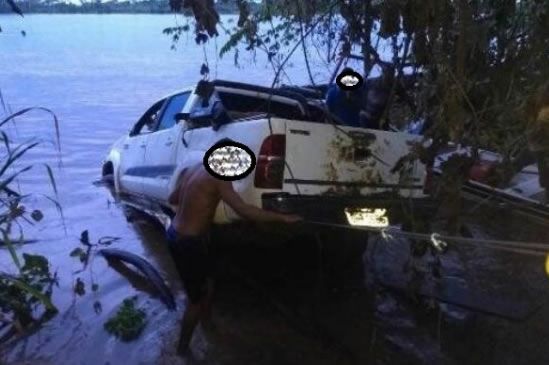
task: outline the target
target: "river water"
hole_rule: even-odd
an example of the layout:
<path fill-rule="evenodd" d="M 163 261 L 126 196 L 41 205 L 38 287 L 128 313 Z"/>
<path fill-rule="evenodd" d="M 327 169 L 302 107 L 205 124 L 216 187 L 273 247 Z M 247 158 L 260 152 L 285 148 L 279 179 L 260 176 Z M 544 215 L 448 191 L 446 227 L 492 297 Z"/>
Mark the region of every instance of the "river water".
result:
<path fill-rule="evenodd" d="M 184 304 L 184 295 L 163 242 L 162 231 L 145 218 L 120 206 L 105 187 L 93 183 L 99 180 L 101 162 L 111 143 L 129 130 L 145 109 L 161 96 L 199 81 L 200 66 L 207 58 L 212 73 L 219 78 L 268 85 L 272 82 L 272 69 L 263 55 L 240 52 L 238 68 L 231 53 L 220 60 L 214 55 L 224 42 L 223 37 L 203 48 L 196 46 L 191 35 L 171 51 L 171 40 L 162 33 L 163 28 L 186 22 L 171 15 L 29 15 L 24 18 L 0 15 L 0 89 L 6 103 L 13 111 L 30 106 L 44 106 L 53 110 L 59 118 L 61 134 L 61 153 L 54 148 L 55 131 L 51 118 L 45 113 L 35 112 L 20 117 L 5 130 L 18 142 L 36 138 L 43 142 L 39 147 L 29 152 L 24 161 L 35 166 L 17 182 L 21 191 L 34 193 L 26 201 L 27 206 L 41 209 L 46 217 L 34 226 L 24 225 L 26 238 L 39 240 L 19 248 L 18 253 L 29 252 L 45 255 L 59 275 L 59 286 L 54 289 L 53 300 L 61 312 L 40 330 L 4 352 L 0 362 L 43 364 L 175 364 L 174 349 L 178 335 L 180 314 Z M 397 363 L 403 360 L 389 353 L 416 353 L 413 363 L 449 363 L 463 359 L 455 350 L 440 347 L 440 336 L 430 335 L 429 326 L 420 321 L 411 321 L 402 307 L 386 297 L 378 307 L 381 317 L 372 318 L 367 309 L 371 299 L 360 280 L 350 280 L 344 285 L 323 282 L 328 291 L 315 291 L 313 283 L 318 284 L 314 243 L 304 240 L 299 245 L 259 249 L 249 245 L 233 260 L 254 274 L 253 278 L 237 270 L 229 270 L 221 288 L 214 318 L 223 325 L 215 331 L 200 330 L 192 348 L 197 359 L 210 364 L 316 364 L 359 363 L 378 356 L 378 363 Z M 85 270 L 81 262 L 68 254 L 79 244 L 80 233 L 88 230 L 92 244 L 104 236 L 119 237 L 112 247 L 124 249 L 145 257 L 160 271 L 176 294 L 178 311 L 168 312 L 144 281 L 111 269 L 101 256 L 93 256 Z M 148 323 L 138 342 L 124 343 L 108 336 L 102 324 L 114 314 L 122 299 L 138 295 L 138 302 L 147 312 Z M 504 264 L 484 252 L 476 251 L 483 259 L 478 261 L 480 267 L 503 268 L 513 267 L 518 276 L 539 289 L 544 275 L 541 260 L 506 259 Z M 547 354 L 534 344 L 496 356 L 484 348 L 479 359 L 492 361 L 518 358 L 526 351 L 542 363 Z M 381 256 L 380 272 L 392 270 L 399 256 L 387 245 L 365 253 L 365 259 Z M 296 84 L 309 83 L 302 55 L 297 53 L 287 71 L 288 80 Z M 399 336 L 410 336 L 403 340 L 386 330 L 385 340 L 372 329 L 377 320 L 392 324 L 383 314 L 396 320 Z M 44 165 L 49 164 L 55 172 L 61 214 L 44 195 L 55 196 Z M 311 56 L 318 80 L 326 80 L 330 72 L 316 56 Z M 0 248 L 1 271 L 14 271 L 8 252 Z M 520 329 L 534 340 L 546 332 L 539 326 L 531 333 L 527 324 Z M 72 288 L 78 277 L 85 283 L 86 295 L 77 296 Z M 364 246 L 346 248 L 360 262 Z M 515 336 L 499 336 L 499 345 L 508 345 Z M 457 259 L 444 261 L 451 273 Z M 452 323 L 468 316 L 454 313 Z M 285 309 L 288 302 L 295 310 L 289 314 Z M 321 317 L 324 325 L 308 321 Z M 231 17 L 223 16 L 223 23 L 230 25 Z M 341 242 L 340 233 L 331 241 Z M 330 248 L 325 248 L 324 256 L 330 256 Z M 389 294 L 381 291 L 376 300 Z M 476 349 L 470 344 L 460 349 Z M 92 282 L 99 286 L 92 292 Z"/>
<path fill-rule="evenodd" d="M 222 37 L 203 47 L 195 45 L 193 36 L 183 37 L 175 50 L 171 50 L 172 40 L 161 32 L 166 27 L 184 24 L 186 20 L 168 15 L 27 15 L 23 18 L 3 14 L 0 18 L 0 89 L 8 110 L 14 111 L 31 106 L 44 106 L 54 111 L 60 122 L 61 154 L 54 149 L 55 131 L 52 118 L 44 112 L 34 112 L 21 117 L 5 128 L 15 143 L 39 138 L 41 145 L 27 154 L 23 162 L 33 164 L 34 168 L 17 182 L 20 189 L 35 194 L 27 200 L 27 206 L 41 209 L 46 218 L 34 226 L 24 225 L 26 238 L 40 241 L 18 249 L 18 253 L 27 252 L 45 255 L 59 276 L 59 287 L 54 290 L 54 302 L 61 312 L 41 330 L 11 350 L 5 360 L 11 364 L 26 360 L 35 363 L 57 364 L 140 363 L 171 363 L 184 296 L 164 246 L 162 231 L 140 218 L 132 222 L 106 189 L 92 184 L 99 179 L 101 163 L 111 143 L 127 132 L 148 106 L 168 93 L 195 84 L 200 78 L 200 66 L 207 58 L 213 77 L 265 85 L 271 85 L 273 72 L 264 55 L 240 52 L 238 68 L 232 53 L 220 59 L 215 54 L 227 39 Z M 79 272 L 84 265 L 68 254 L 79 245 L 79 237 L 83 230 L 88 230 L 92 244 L 104 235 L 121 238 L 114 245 L 147 258 L 157 267 L 177 294 L 178 312 L 168 312 L 160 301 L 143 293 L 141 284 L 130 285 L 127 279 L 109 267 L 100 256 L 93 257 L 85 271 Z M 138 343 L 126 344 L 109 337 L 103 329 L 103 324 L 116 310 L 122 299 L 139 293 L 139 301 L 147 310 L 149 324 Z M 290 62 L 285 82 L 308 83 L 302 55 L 298 53 Z M 54 171 L 58 193 L 56 199 L 62 207 L 62 217 L 53 204 L 42 195 L 55 197 L 44 164 L 50 165 Z M 2 249 L 0 255 L 2 271 L 14 271 L 7 251 Z M 86 284 L 85 296 L 76 296 L 72 288 L 78 277 Z M 223 16 L 222 22 L 229 28 L 234 17 Z M 102 306 L 100 314 L 93 311 L 96 301 Z M 241 345 L 237 353 L 245 354 L 250 350 Z M 95 293 L 90 289 L 93 282 L 100 285 Z M 316 73 L 320 80 L 329 74 Z M 7 111 L 0 111 L 0 115 L 7 115 Z"/>

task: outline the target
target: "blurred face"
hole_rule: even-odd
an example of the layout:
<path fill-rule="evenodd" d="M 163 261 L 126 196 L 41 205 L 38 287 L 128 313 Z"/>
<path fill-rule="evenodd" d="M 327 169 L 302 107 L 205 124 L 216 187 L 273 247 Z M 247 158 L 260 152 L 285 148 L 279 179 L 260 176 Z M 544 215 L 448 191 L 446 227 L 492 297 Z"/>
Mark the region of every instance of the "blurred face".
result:
<path fill-rule="evenodd" d="M 353 75 L 347 75 L 341 78 L 341 84 L 342 82 L 345 86 L 350 87 L 356 86 L 359 82 L 360 81 L 359 78 Z"/>

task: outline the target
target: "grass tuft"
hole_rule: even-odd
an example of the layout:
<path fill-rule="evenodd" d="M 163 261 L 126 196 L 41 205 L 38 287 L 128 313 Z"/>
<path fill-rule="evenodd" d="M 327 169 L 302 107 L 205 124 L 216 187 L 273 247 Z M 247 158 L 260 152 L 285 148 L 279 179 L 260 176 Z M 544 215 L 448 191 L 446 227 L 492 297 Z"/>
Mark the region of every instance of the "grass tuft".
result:
<path fill-rule="evenodd" d="M 137 296 L 124 299 L 115 316 L 109 319 L 104 325 L 105 330 L 111 334 L 121 339 L 122 341 L 127 342 L 137 339 L 139 337 L 147 323 L 145 311 L 136 307 Z"/>

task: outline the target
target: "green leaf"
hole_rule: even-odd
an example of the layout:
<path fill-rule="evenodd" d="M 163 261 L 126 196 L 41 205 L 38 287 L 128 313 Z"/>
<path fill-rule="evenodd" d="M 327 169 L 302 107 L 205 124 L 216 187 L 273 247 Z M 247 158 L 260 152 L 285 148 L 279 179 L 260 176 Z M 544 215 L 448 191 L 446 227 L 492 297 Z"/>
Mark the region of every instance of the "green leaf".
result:
<path fill-rule="evenodd" d="M 231 50 L 232 48 L 236 47 L 241 40 L 242 40 L 246 33 L 246 29 L 242 28 L 233 34 L 231 36 L 227 42 L 221 47 L 219 54 L 220 58 L 222 58 L 224 54 Z"/>
<path fill-rule="evenodd" d="M 139 337 L 146 324 L 146 312 L 135 307 L 137 297 L 133 297 L 124 299 L 115 316 L 111 317 L 104 325 L 105 330 L 124 341 L 130 341 Z"/>
<path fill-rule="evenodd" d="M 73 257 L 79 257 L 83 254 L 85 254 L 85 252 L 81 249 L 83 248 L 78 247 L 71 251 L 70 256 Z"/>
<path fill-rule="evenodd" d="M 40 194 L 43 196 L 48 200 L 54 204 L 61 218 L 65 232 L 66 234 L 66 229 L 65 220 L 63 212 L 63 209 L 59 203 L 54 199 L 46 195 L 44 195 Z"/>
<path fill-rule="evenodd" d="M 80 256 L 80 262 L 85 263 L 88 258 L 88 254 L 86 253 L 82 253 Z"/>
<path fill-rule="evenodd" d="M 34 210 L 33 212 L 32 210 L 31 217 L 32 219 L 37 222 L 41 221 L 43 218 L 43 213 L 39 210 Z"/>
<path fill-rule="evenodd" d="M 77 278 L 74 288 L 74 292 L 78 295 L 81 296 L 85 295 L 85 285 L 83 281 L 79 278 Z"/>
<path fill-rule="evenodd" d="M 95 301 L 93 305 L 94 310 L 96 314 L 100 314 L 102 311 L 102 306 L 100 302 L 99 301 Z"/>
<path fill-rule="evenodd" d="M 85 245 L 90 245 L 89 237 L 89 233 L 88 230 L 84 230 L 81 234 L 80 238 L 80 242 Z"/>
<path fill-rule="evenodd" d="M 12 150 L 11 150 L 5 163 L 0 170 L 0 176 L 3 176 L 4 174 L 11 165 L 22 157 L 26 152 L 35 147 L 40 143 L 36 142 L 35 143 L 25 144 L 18 145 L 17 147 Z"/>
<path fill-rule="evenodd" d="M 1 232 L 3 237 L 3 241 L 9 252 L 11 256 L 14 263 L 20 272 L 22 267 L 14 247 L 13 246 L 9 237 L 6 230 L 2 229 L 0 229 L 0 233 Z"/>
<path fill-rule="evenodd" d="M 50 183 L 55 194 L 57 196 L 58 193 L 56 184 L 54 176 L 52 170 L 50 166 L 46 164 L 44 164 L 45 167 L 47 171 L 50 182 Z"/>
<path fill-rule="evenodd" d="M 88 258 L 89 254 L 89 250 L 87 251 L 82 250 L 84 249 L 78 248 L 76 249 L 75 249 L 71 252 L 71 256 L 79 258 L 80 262 L 85 263 Z"/>
<path fill-rule="evenodd" d="M 23 257 L 24 263 L 23 267 L 20 269 L 24 272 L 28 272 L 41 274 L 45 275 L 49 274 L 49 263 L 46 257 L 39 255 L 35 255 L 23 253 Z"/>
<path fill-rule="evenodd" d="M 14 1 L 15 0 L 7 0 L 7 2 L 10 7 L 12 11 L 16 13 L 22 17 L 23 17 L 23 13 L 19 7 Z"/>
<path fill-rule="evenodd" d="M 56 134 L 57 146 L 58 151 L 61 152 L 60 135 L 59 121 L 55 113 L 49 109 L 42 107 L 28 107 L 30 108 L 25 108 L 14 113 L 10 115 L 1 121 L 0 122 L 0 127 L 9 121 L 21 115 L 33 110 L 39 110 L 44 111 L 48 113 L 52 116 L 54 122 L 54 126 Z"/>
<path fill-rule="evenodd" d="M 19 175 L 31 169 L 32 167 L 33 166 L 28 166 L 24 168 L 15 173 L 6 179 L 2 181 L 0 181 L 0 190 L 4 190 L 7 186 L 8 187 L 11 182 Z"/>
<path fill-rule="evenodd" d="M 6 150 L 8 153 L 8 155 L 11 155 L 11 150 L 9 137 L 7 135 L 4 131 L 0 131 L 0 133 L 2 137 L 2 139 L 6 148 Z"/>
<path fill-rule="evenodd" d="M 31 295 L 40 300 L 47 310 L 54 312 L 57 312 L 57 308 L 53 304 L 50 299 L 50 298 L 34 288 L 18 278 L 8 274 L 0 272 L 0 279 L 8 280 L 9 281 L 22 290 L 29 293 Z"/>
<path fill-rule="evenodd" d="M 98 240 L 98 244 L 103 245 L 109 245 L 121 239 L 119 238 L 121 237 L 105 236 L 103 237 L 102 237 Z"/>
<path fill-rule="evenodd" d="M 209 73 L 209 66 L 208 68 L 207 64 L 203 63 L 200 70 L 200 74 L 203 76 Z"/>

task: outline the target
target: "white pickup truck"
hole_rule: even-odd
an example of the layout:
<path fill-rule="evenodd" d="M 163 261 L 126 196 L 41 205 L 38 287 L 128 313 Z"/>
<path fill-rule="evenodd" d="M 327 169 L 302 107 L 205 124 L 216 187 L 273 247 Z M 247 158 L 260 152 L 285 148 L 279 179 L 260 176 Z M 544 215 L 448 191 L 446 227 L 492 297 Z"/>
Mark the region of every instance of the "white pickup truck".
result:
<path fill-rule="evenodd" d="M 126 197 L 143 209 L 172 214 L 167 198 L 175 183 L 178 173 L 188 165 L 202 160 L 206 151 L 219 140 L 226 137 L 249 147 L 256 156 L 257 164 L 254 171 L 245 178 L 233 182 L 234 189 L 248 202 L 256 206 L 278 211 L 300 213 L 308 219 L 348 224 L 361 224 L 359 212 L 385 212 L 391 224 L 402 218 L 402 211 L 422 210 L 432 203 L 424 191 L 427 174 L 425 165 L 417 160 L 397 164 L 402 157 L 408 155 L 411 145 L 421 137 L 404 133 L 342 126 L 326 111 L 322 100 L 300 92 L 262 87 L 234 82 L 217 80 L 210 82 L 201 81 L 195 88 L 179 91 L 154 103 L 137 122 L 130 132 L 114 143 L 104 162 L 102 169 L 103 176 L 112 179 L 116 193 Z M 227 223 L 240 219 L 231 208 L 221 202 L 217 208 L 215 223 Z M 222 104 L 223 113 L 216 112 Z"/>

